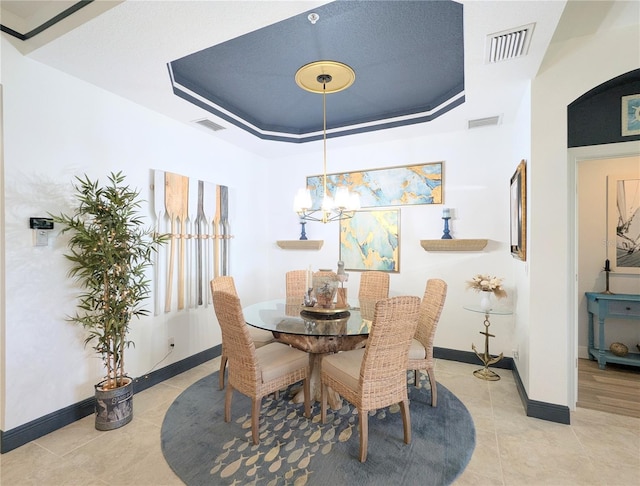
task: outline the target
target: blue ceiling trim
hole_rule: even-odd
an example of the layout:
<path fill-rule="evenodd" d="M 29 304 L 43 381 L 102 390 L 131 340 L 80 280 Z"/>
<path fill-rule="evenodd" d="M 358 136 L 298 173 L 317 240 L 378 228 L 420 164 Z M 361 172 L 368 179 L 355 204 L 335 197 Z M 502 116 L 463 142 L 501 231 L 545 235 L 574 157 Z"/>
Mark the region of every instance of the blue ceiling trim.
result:
<path fill-rule="evenodd" d="M 23 34 L 3 25 L 0 25 L 0 31 L 4 32 L 17 38 L 22 41 L 25 41 L 43 32 L 54 25 L 68 17 L 82 8 L 93 2 L 95 0 L 80 0 L 80 1 L 66 9 L 27 33 Z"/>
<path fill-rule="evenodd" d="M 423 0 L 419 1 L 337 1 L 312 9 L 321 17 L 314 26 L 307 19 L 309 11 L 170 62 L 168 66 L 173 91 L 175 95 L 262 139 L 302 143 L 322 137 L 322 103 L 320 95 L 306 92 L 296 85 L 294 75 L 300 66 L 319 60 L 335 60 L 350 65 L 356 72 L 356 81 L 348 90 L 327 96 L 327 126 L 329 138 L 430 121 L 464 102 L 464 62 L 463 5 L 453 0 Z"/>
<path fill-rule="evenodd" d="M 235 118 L 215 107 L 208 102 L 174 86 L 173 91 L 175 95 L 215 115 L 263 140 L 277 141 L 295 143 L 303 143 L 323 139 L 323 134 L 321 133 L 293 136 L 294 134 L 263 132 L 247 124 L 241 118 Z M 380 130 L 397 127 L 429 122 L 433 120 L 464 103 L 465 99 L 464 92 L 453 98 L 435 111 L 421 116 L 396 120 L 375 120 L 383 122 L 371 125 L 361 126 L 354 128 L 351 124 L 338 130 L 328 131 L 327 138 L 332 138 Z"/>

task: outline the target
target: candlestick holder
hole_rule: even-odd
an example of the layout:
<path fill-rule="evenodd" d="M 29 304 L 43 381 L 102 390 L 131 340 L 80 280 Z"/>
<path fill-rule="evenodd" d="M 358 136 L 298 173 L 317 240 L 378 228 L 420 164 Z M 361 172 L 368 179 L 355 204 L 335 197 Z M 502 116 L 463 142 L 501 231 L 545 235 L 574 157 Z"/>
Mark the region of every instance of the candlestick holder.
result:
<path fill-rule="evenodd" d="M 316 304 L 316 300 L 313 294 L 313 288 L 309 288 L 304 296 L 303 301 L 304 306 L 308 307 L 312 307 Z"/>
<path fill-rule="evenodd" d="M 301 228 L 301 234 L 299 240 L 308 240 L 305 230 L 306 221 L 302 221 L 300 222 Z"/>
<path fill-rule="evenodd" d="M 448 221 L 451 217 L 443 217 L 444 222 L 444 226 L 443 235 L 440 239 L 453 239 L 450 233 Z"/>
<path fill-rule="evenodd" d="M 608 259 L 605 261 L 605 265 L 603 269 L 605 273 L 606 285 L 606 290 L 600 293 L 604 294 L 614 294 L 614 293 L 610 291 L 609 280 L 609 275 L 611 271 L 610 266 L 610 262 Z"/>

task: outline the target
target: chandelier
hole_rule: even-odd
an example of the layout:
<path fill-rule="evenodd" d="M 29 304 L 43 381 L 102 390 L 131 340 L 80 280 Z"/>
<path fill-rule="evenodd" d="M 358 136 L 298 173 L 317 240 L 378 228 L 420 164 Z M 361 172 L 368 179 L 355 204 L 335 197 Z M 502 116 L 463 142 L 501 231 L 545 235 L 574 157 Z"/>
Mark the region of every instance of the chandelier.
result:
<path fill-rule="evenodd" d="M 334 198 L 327 192 L 327 153 L 326 144 L 327 138 L 326 95 L 344 90 L 353 84 L 355 77 L 353 69 L 345 64 L 334 61 L 317 61 L 303 66 L 296 72 L 295 79 L 298 86 L 307 91 L 314 93 L 321 93 L 323 101 L 323 173 L 322 178 L 323 192 L 322 201 L 320 209 L 314 209 L 310 191 L 307 187 L 299 189 L 294 200 L 294 209 L 299 216 L 302 222 L 309 221 L 328 222 L 352 218 L 354 214 L 360 207 L 360 199 L 358 194 L 349 192 L 348 187 L 337 187 Z"/>

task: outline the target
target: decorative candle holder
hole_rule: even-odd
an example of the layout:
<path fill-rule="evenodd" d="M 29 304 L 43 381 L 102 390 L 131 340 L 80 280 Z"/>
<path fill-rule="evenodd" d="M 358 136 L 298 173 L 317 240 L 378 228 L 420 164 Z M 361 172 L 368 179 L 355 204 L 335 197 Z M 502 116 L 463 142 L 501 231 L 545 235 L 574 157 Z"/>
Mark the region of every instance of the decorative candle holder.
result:
<path fill-rule="evenodd" d="M 345 272 L 344 265 L 344 261 L 338 261 L 337 278 L 340 283 L 340 286 L 337 291 L 337 301 L 336 305 L 340 308 L 345 308 L 348 306 L 347 301 L 347 290 L 344 286 L 344 282 L 348 281 L 349 274 Z"/>
<path fill-rule="evenodd" d="M 299 240 L 308 240 L 305 230 L 306 221 L 300 221 L 301 229 L 301 234 Z"/>
<path fill-rule="evenodd" d="M 313 288 L 309 288 L 306 293 L 304 297 L 303 302 L 304 306 L 308 307 L 312 307 L 316 304 L 316 300 L 313 293 Z"/>
<path fill-rule="evenodd" d="M 608 259 L 605 261 L 605 265 L 603 270 L 605 271 L 606 281 L 606 290 L 600 293 L 607 294 L 615 294 L 609 290 L 609 275 L 611 271 L 610 266 L 610 262 Z"/>
<path fill-rule="evenodd" d="M 448 222 L 451 218 L 449 217 L 443 217 L 444 222 L 444 226 L 443 235 L 440 239 L 453 239 L 450 233 Z"/>
<path fill-rule="evenodd" d="M 347 293 L 347 289 L 343 287 L 339 287 L 337 290 L 337 299 L 336 306 L 339 308 L 346 308 L 348 304 Z"/>

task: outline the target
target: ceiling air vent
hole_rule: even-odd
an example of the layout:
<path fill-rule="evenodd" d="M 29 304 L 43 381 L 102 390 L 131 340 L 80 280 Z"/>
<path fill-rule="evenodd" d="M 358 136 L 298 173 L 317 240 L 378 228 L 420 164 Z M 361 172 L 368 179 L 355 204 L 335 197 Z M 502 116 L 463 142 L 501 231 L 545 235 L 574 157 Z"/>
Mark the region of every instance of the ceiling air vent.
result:
<path fill-rule="evenodd" d="M 487 126 L 494 126 L 498 125 L 500 120 L 500 116 L 493 116 L 491 117 L 481 118 L 468 121 L 468 129 L 477 128 Z"/>
<path fill-rule="evenodd" d="M 206 119 L 196 120 L 193 122 L 209 130 L 216 132 L 224 129 L 226 128 L 210 120 L 205 118 Z"/>
<path fill-rule="evenodd" d="M 486 63 L 493 63 L 516 58 L 527 54 L 535 23 L 524 26 L 492 34 L 487 37 L 487 42 Z"/>

